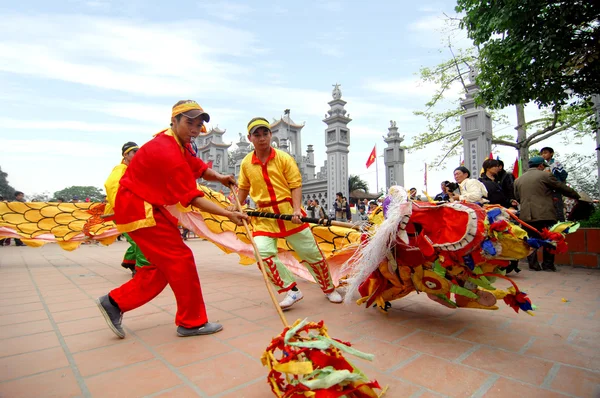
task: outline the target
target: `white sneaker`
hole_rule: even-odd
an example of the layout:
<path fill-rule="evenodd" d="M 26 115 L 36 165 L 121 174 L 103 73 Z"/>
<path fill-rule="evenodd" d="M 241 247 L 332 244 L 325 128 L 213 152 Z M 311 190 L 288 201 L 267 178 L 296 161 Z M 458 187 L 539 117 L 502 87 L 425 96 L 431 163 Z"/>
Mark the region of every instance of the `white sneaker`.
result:
<path fill-rule="evenodd" d="M 279 304 L 281 309 L 286 309 L 290 308 L 293 304 L 303 299 L 303 293 L 299 290 L 296 291 L 290 290 L 287 293 L 285 298 Z"/>
<path fill-rule="evenodd" d="M 325 295 L 330 302 L 335 303 L 342 303 L 343 299 L 339 292 L 336 291 L 338 290 L 334 290 L 333 292 L 326 294 Z"/>

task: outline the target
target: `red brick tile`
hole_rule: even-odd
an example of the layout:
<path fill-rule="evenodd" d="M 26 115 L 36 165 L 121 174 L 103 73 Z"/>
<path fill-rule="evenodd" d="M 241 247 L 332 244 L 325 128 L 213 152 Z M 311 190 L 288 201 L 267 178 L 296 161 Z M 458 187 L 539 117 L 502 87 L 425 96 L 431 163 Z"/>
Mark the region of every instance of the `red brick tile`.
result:
<path fill-rule="evenodd" d="M 562 253 L 555 255 L 555 265 L 572 265 L 571 258 L 571 253 L 567 252 L 568 253 Z"/>
<path fill-rule="evenodd" d="M 465 359 L 462 363 L 473 367 L 502 375 L 532 384 L 537 385 L 541 385 L 553 365 L 553 362 L 529 357 L 497 349 L 482 347 Z"/>
<path fill-rule="evenodd" d="M 140 362 L 154 358 L 154 355 L 145 348 L 138 342 L 134 341 L 124 342 L 124 343 L 83 352 L 75 354 L 73 356 L 82 376 L 88 376 Z"/>
<path fill-rule="evenodd" d="M 60 344 L 54 331 L 50 331 L 33 335 L 24 336 L 3 340 L 0 345 L 0 357 L 24 353 L 59 346 Z"/>
<path fill-rule="evenodd" d="M 599 256 L 596 254 L 573 253 L 571 253 L 573 265 L 582 266 L 592 268 L 598 268 L 598 260 Z"/>
<path fill-rule="evenodd" d="M 349 361 L 360 367 L 368 366 L 381 371 L 385 371 L 406 360 L 416 355 L 416 352 L 397 345 L 373 339 L 367 338 L 353 343 L 353 347 L 358 350 L 366 353 L 373 354 L 375 357 L 373 361 L 369 361 L 360 359 L 351 355 L 346 356 Z"/>
<path fill-rule="evenodd" d="M 141 397 L 176 386 L 182 383 L 182 380 L 159 361 L 155 360 L 148 362 L 137 364 L 124 368 L 90 377 L 86 379 L 86 384 L 93 396 L 99 396 L 114 397 L 118 396 L 127 397 Z"/>
<path fill-rule="evenodd" d="M 63 397 L 77 397 L 83 395 L 75 378 L 70 368 L 64 368 L 46 372 L 32 376 L 3 383 L 0 386 L 0 396 L 15 398 L 36 398 L 41 396 L 62 398 Z"/>
<path fill-rule="evenodd" d="M 65 322 L 57 324 L 60 331 L 63 336 L 68 336 L 88 332 L 96 331 L 104 329 L 105 330 L 110 331 L 104 319 L 99 312 L 99 316 L 92 318 L 78 320 Z"/>
<path fill-rule="evenodd" d="M 530 340 L 530 336 L 524 334 L 520 332 L 503 329 L 493 329 L 485 327 L 473 327 L 458 335 L 456 338 L 473 342 L 506 349 L 511 351 L 518 352 Z"/>
<path fill-rule="evenodd" d="M 223 326 L 223 330 L 215 335 L 216 338 L 220 340 L 226 340 L 230 338 L 239 336 L 245 334 L 251 333 L 263 329 L 262 325 L 239 318 L 233 318 L 220 322 Z M 280 328 L 283 330 L 283 327 Z"/>
<path fill-rule="evenodd" d="M 499 378 L 489 389 L 484 396 L 484 398 L 497 398 L 516 397 L 539 398 L 565 398 L 565 395 L 554 392 L 544 389 L 535 387 L 522 383 L 503 378 Z"/>
<path fill-rule="evenodd" d="M 0 358 L 0 381 L 4 381 L 46 371 L 66 367 L 69 365 L 68 361 L 61 346 L 41 351 L 32 352 L 8 357 Z"/>
<path fill-rule="evenodd" d="M 98 308 L 94 300 L 88 298 L 87 300 L 78 300 L 69 302 L 53 303 L 47 303 L 48 308 L 51 313 L 64 311 L 91 307 Z"/>
<path fill-rule="evenodd" d="M 349 327 L 348 330 L 354 333 L 358 336 L 367 336 L 371 338 L 376 338 L 384 341 L 391 342 L 404 337 L 414 332 L 415 328 L 397 324 L 388 324 L 386 328 L 382 323 L 382 320 L 375 323 L 372 321 L 364 321 Z M 384 318 L 383 322 L 385 322 Z"/>
<path fill-rule="evenodd" d="M 123 325 L 129 329 L 134 331 L 138 331 L 151 328 L 162 325 L 172 325 L 173 329 L 176 330 L 176 327 L 174 323 L 174 316 L 165 312 L 157 312 L 159 313 L 154 313 L 131 318 L 125 314 L 123 320 Z"/>
<path fill-rule="evenodd" d="M 98 317 L 100 313 L 97 307 L 85 307 L 87 308 L 82 308 L 52 313 L 52 316 L 55 322 L 60 323 L 62 322 L 78 320 L 87 318 Z"/>
<path fill-rule="evenodd" d="M 595 229 L 589 228 L 591 229 L 585 229 L 587 246 L 587 248 L 586 246 L 587 252 L 598 253 L 600 254 L 600 229 Z"/>
<path fill-rule="evenodd" d="M 559 339 L 560 340 L 566 340 L 569 336 L 572 330 L 571 328 L 563 326 L 559 326 L 518 321 L 519 320 L 513 320 L 507 329 L 511 332 L 517 333 L 530 336 Z"/>
<path fill-rule="evenodd" d="M 32 335 L 38 333 L 50 331 L 54 330 L 52 325 L 48 319 L 43 319 L 45 320 L 9 325 L 0 328 L 0 339 L 4 339 L 8 338 L 28 335 Z"/>
<path fill-rule="evenodd" d="M 153 397 L 168 398 L 196 398 L 200 395 L 189 387 L 184 385 L 177 387 L 173 388 L 167 391 L 153 396 Z"/>
<path fill-rule="evenodd" d="M 391 373 L 394 376 L 400 377 L 411 382 L 425 387 L 445 395 L 456 397 L 470 397 L 473 393 L 479 389 L 489 376 L 482 372 L 454 363 L 445 360 L 425 355 L 409 363 L 405 366 Z"/>
<path fill-rule="evenodd" d="M 585 231 L 582 229 L 580 229 L 575 232 L 567 235 L 566 240 L 568 247 L 569 252 L 586 252 L 585 235 Z"/>
<path fill-rule="evenodd" d="M 556 376 L 551 384 L 551 388 L 576 396 L 585 397 L 596 397 L 600 396 L 600 373 L 587 371 L 566 366 L 561 366 Z"/>
<path fill-rule="evenodd" d="M 20 303 L 7 306 L 0 307 L 0 315 L 5 315 L 21 313 L 39 310 L 43 310 L 44 308 L 42 302 L 35 302 L 33 303 L 26 303 L 22 304 Z"/>
<path fill-rule="evenodd" d="M 258 360 L 260 360 L 263 353 L 271 341 L 276 335 L 276 333 L 270 329 L 264 329 L 248 334 L 226 340 L 226 343 L 244 352 Z"/>
<path fill-rule="evenodd" d="M 101 330 L 78 334 L 77 335 L 65 336 L 64 339 L 71 353 L 75 353 L 102 347 L 123 343 L 125 341 L 119 338 L 107 327 Z"/>
<path fill-rule="evenodd" d="M 251 359 L 241 353 L 231 352 L 210 361 L 203 361 L 181 368 L 180 371 L 186 376 L 204 392 L 209 395 L 214 395 L 241 385 L 261 377 L 266 377 L 266 369 L 257 361 Z"/>
<path fill-rule="evenodd" d="M 0 316 L 0 326 L 3 326 L 28 322 L 38 321 L 48 319 L 47 315 L 45 310 L 40 310 L 36 311 L 32 311 L 20 313 L 5 315 Z"/>
<path fill-rule="evenodd" d="M 234 391 L 228 394 L 220 396 L 220 398 L 259 398 L 272 397 L 273 394 L 265 376 L 264 380 L 260 380 L 250 385 L 240 389 Z"/>
<path fill-rule="evenodd" d="M 409 336 L 397 342 L 397 344 L 416 351 L 453 360 L 457 358 L 469 349 L 473 347 L 473 344 L 451 338 L 420 331 L 415 334 Z"/>
<path fill-rule="evenodd" d="M 557 341 L 552 339 L 538 339 L 526 350 L 525 355 L 529 356 L 533 355 L 541 358 L 590 369 L 600 369 L 600 357 L 596 350 L 591 350 L 575 345 Z"/>
<path fill-rule="evenodd" d="M 155 348 L 156 352 L 163 357 L 174 366 L 178 367 L 231 351 L 231 347 L 218 341 L 212 336 L 195 336 L 186 338 L 178 338 L 171 343 L 162 345 Z"/>
<path fill-rule="evenodd" d="M 402 326 L 410 328 L 414 328 L 446 335 L 451 335 L 471 325 L 471 323 L 466 322 L 462 322 L 451 317 L 447 318 L 421 319 L 412 320 L 403 323 Z"/>

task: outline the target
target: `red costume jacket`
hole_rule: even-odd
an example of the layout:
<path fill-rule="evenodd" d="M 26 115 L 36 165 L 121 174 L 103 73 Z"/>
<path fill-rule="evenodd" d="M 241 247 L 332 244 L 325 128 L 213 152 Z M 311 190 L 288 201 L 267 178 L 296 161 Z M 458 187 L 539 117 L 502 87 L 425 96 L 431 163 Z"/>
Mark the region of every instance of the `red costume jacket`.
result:
<path fill-rule="evenodd" d="M 126 232 L 137 229 L 156 225 L 153 214 L 153 207 L 158 206 L 173 205 L 179 203 L 185 207 L 189 206 L 194 198 L 204 196 L 203 192 L 197 189 L 196 179 L 202 176 L 208 167 L 202 160 L 193 155 L 193 151 L 190 146 L 184 147 L 179 141 L 170 128 L 161 132 L 153 139 L 140 148 L 120 181 L 120 186 L 115 203 L 115 222 L 119 231 Z"/>

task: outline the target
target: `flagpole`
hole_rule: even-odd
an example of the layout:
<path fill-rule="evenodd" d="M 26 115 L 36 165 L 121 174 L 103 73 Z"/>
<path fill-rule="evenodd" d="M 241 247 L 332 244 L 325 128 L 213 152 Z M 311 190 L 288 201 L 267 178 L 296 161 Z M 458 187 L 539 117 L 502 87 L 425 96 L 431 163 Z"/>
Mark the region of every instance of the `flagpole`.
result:
<path fill-rule="evenodd" d="M 379 195 L 378 178 L 378 163 L 377 154 L 375 158 L 376 162 L 376 191 Z M 375 152 L 376 150 L 376 144 L 375 146 Z"/>

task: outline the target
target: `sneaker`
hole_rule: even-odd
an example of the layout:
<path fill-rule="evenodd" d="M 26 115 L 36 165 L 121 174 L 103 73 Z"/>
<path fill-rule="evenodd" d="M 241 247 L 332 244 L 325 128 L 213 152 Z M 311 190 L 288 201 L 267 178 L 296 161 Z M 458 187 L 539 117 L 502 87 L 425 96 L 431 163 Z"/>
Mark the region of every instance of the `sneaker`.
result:
<path fill-rule="evenodd" d="M 303 293 L 299 290 L 296 291 L 290 290 L 287 293 L 285 298 L 279 304 L 280 308 L 282 309 L 286 309 L 290 308 L 293 304 L 303 299 Z"/>
<path fill-rule="evenodd" d="M 557 269 L 554 264 L 549 264 L 551 265 L 542 265 L 542 269 L 545 271 L 557 272 Z"/>
<path fill-rule="evenodd" d="M 203 335 L 207 335 L 219 332 L 224 328 L 221 324 L 208 322 L 199 327 L 191 328 L 186 328 L 179 325 L 177 329 L 177 333 L 179 337 L 186 337 Z"/>
<path fill-rule="evenodd" d="M 339 292 L 338 292 L 335 290 L 330 293 L 326 294 L 325 295 L 330 302 L 333 303 L 342 303 L 343 299 Z"/>
<path fill-rule="evenodd" d="M 121 339 L 125 338 L 125 333 L 121 325 L 123 313 L 116 307 L 110 302 L 108 294 L 97 299 L 96 302 L 110 329 Z"/>

